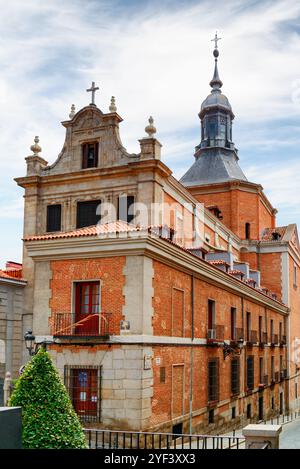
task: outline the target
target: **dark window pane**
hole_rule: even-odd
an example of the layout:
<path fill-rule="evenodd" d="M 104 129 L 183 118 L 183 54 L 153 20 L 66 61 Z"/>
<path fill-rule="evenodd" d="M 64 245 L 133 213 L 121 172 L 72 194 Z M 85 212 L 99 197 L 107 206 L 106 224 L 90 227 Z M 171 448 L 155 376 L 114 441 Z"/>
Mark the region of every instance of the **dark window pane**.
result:
<path fill-rule="evenodd" d="M 248 357 L 247 360 L 247 387 L 249 390 L 253 390 L 254 388 L 254 357 Z"/>
<path fill-rule="evenodd" d="M 80 228 L 95 225 L 100 221 L 100 206 L 101 202 L 102 201 L 98 200 L 96 201 L 82 202 L 78 202 L 77 207 L 77 228 Z M 97 210 L 99 214 L 98 216 L 97 214 Z"/>
<path fill-rule="evenodd" d="M 61 205 L 51 205 L 47 207 L 47 232 L 61 231 Z"/>
<path fill-rule="evenodd" d="M 219 363 L 217 359 L 215 359 L 208 362 L 208 401 L 217 401 L 219 398 L 219 379 L 218 375 L 219 371 Z"/>
<path fill-rule="evenodd" d="M 231 393 L 235 395 L 238 394 L 239 394 L 239 386 L 240 382 L 239 371 L 239 359 L 233 359 L 231 362 Z"/>

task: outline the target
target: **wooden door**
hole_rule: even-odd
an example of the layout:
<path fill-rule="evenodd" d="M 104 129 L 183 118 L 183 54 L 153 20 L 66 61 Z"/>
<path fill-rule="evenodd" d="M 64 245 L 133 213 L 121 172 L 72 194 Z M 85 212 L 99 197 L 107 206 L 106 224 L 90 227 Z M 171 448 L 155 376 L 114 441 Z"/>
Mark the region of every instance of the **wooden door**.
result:
<path fill-rule="evenodd" d="M 101 321 L 99 320 L 100 306 L 100 286 L 99 282 L 81 282 L 76 284 L 76 296 L 75 319 L 75 323 L 82 322 L 76 326 L 75 335 L 100 335 L 100 327 Z"/>

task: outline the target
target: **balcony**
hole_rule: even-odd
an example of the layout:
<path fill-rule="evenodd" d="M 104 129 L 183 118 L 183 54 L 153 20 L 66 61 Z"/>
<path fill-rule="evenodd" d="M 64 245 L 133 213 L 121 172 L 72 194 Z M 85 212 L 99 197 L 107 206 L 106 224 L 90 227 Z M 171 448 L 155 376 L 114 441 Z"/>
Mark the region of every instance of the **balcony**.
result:
<path fill-rule="evenodd" d="M 224 326 L 222 325 L 215 325 L 212 329 L 208 329 L 207 334 L 207 344 L 216 344 L 224 341 Z"/>
<path fill-rule="evenodd" d="M 287 369 L 282 369 L 280 372 L 280 381 L 282 381 L 287 378 Z"/>
<path fill-rule="evenodd" d="M 261 377 L 261 381 L 258 386 L 261 390 L 268 386 L 269 382 L 269 380 L 268 375 L 265 375 Z"/>
<path fill-rule="evenodd" d="M 52 326 L 51 328 L 53 337 L 61 339 L 69 339 L 67 340 L 81 339 L 80 342 L 93 339 L 100 339 L 100 341 L 108 338 L 113 332 L 111 313 L 88 314 L 85 318 L 75 322 L 72 314 L 68 313 L 56 313 L 51 317 Z"/>
<path fill-rule="evenodd" d="M 247 345 L 253 346 L 252 345 L 257 343 L 258 342 L 257 331 L 253 330 L 251 330 L 247 335 Z"/>
<path fill-rule="evenodd" d="M 278 345 L 279 340 L 278 338 L 278 334 L 271 334 L 271 346 L 273 347 L 277 345 Z"/>
<path fill-rule="evenodd" d="M 236 344 L 244 340 L 244 333 L 243 328 L 234 328 L 233 333 L 233 335 L 231 332 L 231 339 L 230 339 L 232 344 Z"/>
<path fill-rule="evenodd" d="M 260 332 L 259 337 L 259 345 L 262 349 L 266 344 L 267 346 L 268 341 L 268 337 L 266 332 Z"/>

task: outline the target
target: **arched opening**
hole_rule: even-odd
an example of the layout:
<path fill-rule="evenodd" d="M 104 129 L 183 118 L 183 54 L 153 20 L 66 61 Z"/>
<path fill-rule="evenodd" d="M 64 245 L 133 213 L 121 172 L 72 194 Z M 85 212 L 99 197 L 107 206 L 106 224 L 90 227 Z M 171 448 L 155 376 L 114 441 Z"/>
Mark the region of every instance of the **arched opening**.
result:
<path fill-rule="evenodd" d="M 247 222 L 245 225 L 245 237 L 246 239 L 250 239 L 250 223 Z"/>

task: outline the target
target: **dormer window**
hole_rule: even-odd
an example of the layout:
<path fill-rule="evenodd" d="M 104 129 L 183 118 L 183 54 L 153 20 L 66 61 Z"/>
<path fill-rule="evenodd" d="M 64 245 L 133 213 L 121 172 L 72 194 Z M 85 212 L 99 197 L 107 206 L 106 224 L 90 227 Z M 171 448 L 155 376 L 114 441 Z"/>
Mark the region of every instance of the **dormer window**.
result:
<path fill-rule="evenodd" d="M 86 143 L 82 145 L 82 169 L 93 168 L 97 167 L 98 165 L 98 154 L 99 146 L 98 142 L 95 142 L 91 143 Z"/>

